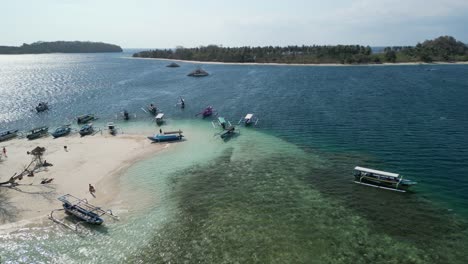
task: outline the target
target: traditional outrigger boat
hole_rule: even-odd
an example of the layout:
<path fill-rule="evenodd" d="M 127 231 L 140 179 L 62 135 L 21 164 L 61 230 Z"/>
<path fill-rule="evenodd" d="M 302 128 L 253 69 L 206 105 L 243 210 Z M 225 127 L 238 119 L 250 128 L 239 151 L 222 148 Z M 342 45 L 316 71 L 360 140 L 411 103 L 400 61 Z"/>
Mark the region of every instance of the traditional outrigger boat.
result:
<path fill-rule="evenodd" d="M 209 73 L 199 67 L 198 68 L 188 74 L 187 76 L 194 77 L 204 77 L 209 75 Z"/>
<path fill-rule="evenodd" d="M 178 131 L 171 131 L 160 134 L 156 134 L 152 136 L 148 136 L 148 140 L 149 139 L 154 142 L 166 142 L 182 140 L 183 137 L 185 137 L 181 134 L 184 133 L 180 130 Z"/>
<path fill-rule="evenodd" d="M 68 135 L 71 131 L 71 129 L 70 124 L 66 125 L 63 125 L 59 127 L 56 128 L 53 133 L 51 133 L 54 138 L 56 138 Z"/>
<path fill-rule="evenodd" d="M 144 112 L 149 113 L 155 116 L 159 111 L 159 110 L 152 102 L 150 105 L 146 107 L 146 111 L 144 108 L 141 108 Z"/>
<path fill-rule="evenodd" d="M 46 126 L 42 126 L 44 127 L 38 127 L 33 129 L 29 131 L 27 135 L 26 134 L 27 139 L 31 140 L 39 138 L 48 134 L 48 127 Z"/>
<path fill-rule="evenodd" d="M 42 112 L 48 110 L 48 103 L 46 102 L 40 102 L 35 108 L 37 112 Z"/>
<path fill-rule="evenodd" d="M 77 123 L 80 124 L 84 124 L 90 122 L 88 121 L 92 121 L 96 119 L 94 115 L 90 114 L 85 114 L 87 115 L 78 116 L 77 119 Z"/>
<path fill-rule="evenodd" d="M 355 179 L 354 182 L 359 184 L 390 190 L 402 192 L 406 192 L 409 188 L 418 183 L 404 178 L 399 174 L 382 171 L 356 166 L 354 169 L 354 175 Z"/>
<path fill-rule="evenodd" d="M 159 125 L 161 125 L 165 122 L 164 117 L 164 113 L 158 113 L 155 118 L 155 122 Z"/>
<path fill-rule="evenodd" d="M 17 136 L 18 132 L 18 130 L 6 130 L 8 131 L 4 131 L 0 132 L 0 142 L 3 141 L 5 141 L 13 138 Z"/>
<path fill-rule="evenodd" d="M 237 131 L 236 130 L 235 126 L 230 126 L 225 129 L 225 130 L 220 133 L 219 134 L 222 139 L 226 139 L 236 134 L 237 133 L 239 132 Z"/>
<path fill-rule="evenodd" d="M 104 220 L 103 216 L 108 216 L 118 221 L 118 217 L 113 214 L 111 210 L 104 210 L 99 207 L 89 204 L 87 200 L 78 198 L 70 194 L 67 194 L 62 196 L 58 197 L 58 200 L 62 202 L 63 209 L 56 209 L 51 211 L 49 218 L 55 222 L 59 223 L 76 231 L 79 231 L 78 226 L 83 223 L 87 223 L 93 225 L 99 225 L 103 224 Z M 66 214 L 72 215 L 80 221 L 74 225 L 66 223 L 64 219 L 59 219 L 54 216 L 54 212 L 65 210 Z"/>
<path fill-rule="evenodd" d="M 118 131 L 116 127 L 113 122 L 108 122 L 107 124 L 107 128 L 110 134 L 112 135 L 116 135 Z"/>
<path fill-rule="evenodd" d="M 83 125 L 79 131 L 79 133 L 82 137 L 87 135 L 91 135 L 94 131 L 93 125 L 94 124 L 91 123 Z"/>
<path fill-rule="evenodd" d="M 214 112 L 214 108 L 211 106 L 207 106 L 203 111 L 197 114 L 195 114 L 197 115 L 195 116 L 202 115 L 203 118 L 211 116 Z"/>
<path fill-rule="evenodd" d="M 238 123 L 238 124 L 243 123 L 244 123 L 245 126 L 253 125 L 257 125 L 258 121 L 258 117 L 257 119 L 253 114 L 250 113 L 245 116 L 245 117 L 240 119 Z"/>

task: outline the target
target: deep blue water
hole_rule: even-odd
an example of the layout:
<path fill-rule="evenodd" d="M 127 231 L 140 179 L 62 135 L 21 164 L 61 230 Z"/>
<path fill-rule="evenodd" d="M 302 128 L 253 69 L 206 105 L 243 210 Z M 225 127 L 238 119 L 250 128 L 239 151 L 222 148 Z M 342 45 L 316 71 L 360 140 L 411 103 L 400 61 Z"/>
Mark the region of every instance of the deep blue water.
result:
<path fill-rule="evenodd" d="M 260 118 L 258 130 L 294 144 L 310 154 L 323 157 L 326 162 L 326 169 L 313 171 L 314 178 L 302 174 L 299 178 L 325 196 L 338 201 L 375 224 L 396 214 L 401 218 L 411 211 L 420 210 L 420 215 L 413 212 L 415 219 L 428 219 L 441 212 L 450 212 L 447 219 L 455 215 L 462 221 L 467 220 L 468 210 L 468 65 L 361 66 L 332 67 L 219 65 L 206 64 L 202 67 L 211 74 L 205 78 L 190 78 L 185 75 L 196 67 L 192 63 L 181 63 L 181 68 L 166 68 L 167 61 L 128 58 L 129 54 L 68 54 L 0 56 L 0 130 L 11 128 L 27 129 L 42 124 L 55 125 L 70 122 L 79 114 L 94 113 L 106 120 L 115 118 L 124 108 L 142 120 L 150 119 L 140 108 L 154 101 L 172 119 L 192 119 L 205 105 L 213 105 L 220 114 L 235 122 L 248 112 L 253 112 Z M 399 173 L 419 182 L 413 194 L 395 194 L 359 188 L 349 182 L 354 165 L 366 166 Z M 431 235 L 420 230 L 406 236 L 400 232 L 403 220 L 388 230 L 390 235 L 415 242 L 418 235 L 429 239 Z M 366 199 L 395 199 L 399 204 L 398 211 L 389 211 L 385 206 L 362 205 Z M 38 114 L 30 110 L 40 101 L 48 101 L 51 107 L 50 112 Z M 183 96 L 188 104 L 183 112 L 175 106 L 178 96 Z M 307 166 L 304 160 L 288 159 L 288 166 Z M 434 218 L 431 224 L 441 220 Z"/>

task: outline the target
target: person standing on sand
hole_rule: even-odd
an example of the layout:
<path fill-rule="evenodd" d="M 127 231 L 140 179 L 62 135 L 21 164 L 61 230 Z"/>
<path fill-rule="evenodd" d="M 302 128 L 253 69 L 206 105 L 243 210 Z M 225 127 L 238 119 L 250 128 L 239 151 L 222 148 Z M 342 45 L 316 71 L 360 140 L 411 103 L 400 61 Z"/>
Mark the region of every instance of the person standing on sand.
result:
<path fill-rule="evenodd" d="M 5 147 L 3 147 L 3 154 L 6 158 L 7 156 L 7 152 Z"/>
<path fill-rule="evenodd" d="M 94 185 L 93 187 L 90 183 L 89 185 L 89 190 L 90 194 L 94 196 L 95 191 L 96 191 L 94 187 Z"/>

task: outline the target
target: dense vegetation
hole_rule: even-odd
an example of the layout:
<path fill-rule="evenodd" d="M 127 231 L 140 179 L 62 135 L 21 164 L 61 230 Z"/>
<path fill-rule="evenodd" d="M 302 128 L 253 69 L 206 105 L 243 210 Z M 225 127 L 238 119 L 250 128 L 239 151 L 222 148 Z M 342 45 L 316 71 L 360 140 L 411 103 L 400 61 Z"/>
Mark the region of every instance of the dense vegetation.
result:
<path fill-rule="evenodd" d="M 19 47 L 7 46 L 0 46 L 0 54 L 28 54 L 51 53 L 87 53 L 110 52 L 122 52 L 122 48 L 116 45 L 99 42 L 92 42 L 70 41 L 56 41 L 54 42 L 37 42 L 30 44 L 26 44 L 26 43 Z"/>
<path fill-rule="evenodd" d="M 299 46 L 275 47 L 271 46 L 263 47 L 225 47 L 213 45 L 192 48 L 160 49 L 145 51 L 133 54 L 133 57 L 173 59 L 201 61 L 226 62 L 238 62 L 243 63 L 247 62 L 266 63 L 309 63 L 313 64 L 328 63 L 354 64 L 392 62 L 422 62 L 443 61 L 447 62 L 454 61 L 468 61 L 468 46 L 450 36 L 443 36 L 433 40 L 428 40 L 418 44 L 414 47 L 410 46 L 402 47 L 386 47 L 383 53 L 379 53 L 373 54 L 372 50 L 369 46 L 351 45 L 321 46 L 316 45 L 310 46 Z"/>

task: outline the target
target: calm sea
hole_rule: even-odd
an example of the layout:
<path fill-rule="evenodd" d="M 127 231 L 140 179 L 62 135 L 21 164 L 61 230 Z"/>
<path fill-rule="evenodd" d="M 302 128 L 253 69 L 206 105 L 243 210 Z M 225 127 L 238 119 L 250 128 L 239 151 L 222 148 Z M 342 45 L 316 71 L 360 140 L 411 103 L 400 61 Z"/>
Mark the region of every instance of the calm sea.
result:
<path fill-rule="evenodd" d="M 0 235 L 1 260 L 7 263 L 35 262 L 80 263 L 138 262 L 211 263 L 468 263 L 468 206 L 468 65 L 361 66 L 329 67 L 222 65 L 201 65 L 211 75 L 204 78 L 190 78 L 185 75 L 197 66 L 190 63 L 181 63 L 181 68 L 166 68 L 167 61 L 132 59 L 130 53 L 117 54 L 64 54 L 0 56 L 0 129 L 27 129 L 41 125 L 54 126 L 71 122 L 77 115 L 91 113 L 98 115 L 103 122 L 113 120 L 130 132 L 152 131 L 156 128 L 141 108 L 150 103 L 156 103 L 170 119 L 169 125 L 189 131 L 190 137 L 172 151 L 136 164 L 121 178 L 121 186 L 126 194 L 119 198 L 131 205 L 121 212 L 123 219 L 88 237 L 78 236 L 49 223 L 27 227 L 17 232 Z M 402 194 L 352 184 L 352 169 L 357 165 L 395 172 L 418 182 L 414 192 Z M 220 115 L 235 123 L 246 113 L 255 113 L 260 119 L 256 128 L 241 129 L 241 135 L 225 143 L 212 135 L 216 132 L 208 121 L 194 117 L 206 105 L 212 105 Z M 31 110 L 40 101 L 49 101 L 50 111 L 38 114 Z M 124 125 L 116 118 L 125 109 L 137 118 Z M 187 106 L 183 111 L 175 106 L 180 95 L 186 99 Z"/>

